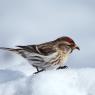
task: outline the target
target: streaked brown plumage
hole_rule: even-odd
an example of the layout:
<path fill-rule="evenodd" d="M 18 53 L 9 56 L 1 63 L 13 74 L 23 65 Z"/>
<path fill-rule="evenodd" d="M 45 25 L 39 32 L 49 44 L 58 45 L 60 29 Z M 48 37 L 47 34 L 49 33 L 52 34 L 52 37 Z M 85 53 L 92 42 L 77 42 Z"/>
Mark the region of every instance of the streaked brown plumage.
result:
<path fill-rule="evenodd" d="M 75 49 L 79 49 L 79 48 L 75 43 L 70 37 L 62 36 L 64 37 L 61 37 L 57 39 L 56 40 L 41 44 L 37 45 L 33 45 L 21 46 L 17 46 L 17 48 L 13 49 L 15 48 L 7 48 L 1 47 L 0 49 L 2 49 L 15 52 L 19 54 L 23 57 L 28 60 L 31 65 L 37 69 L 37 73 L 38 72 L 49 69 L 56 69 L 61 67 L 65 65 L 64 64 L 70 53 Z"/>

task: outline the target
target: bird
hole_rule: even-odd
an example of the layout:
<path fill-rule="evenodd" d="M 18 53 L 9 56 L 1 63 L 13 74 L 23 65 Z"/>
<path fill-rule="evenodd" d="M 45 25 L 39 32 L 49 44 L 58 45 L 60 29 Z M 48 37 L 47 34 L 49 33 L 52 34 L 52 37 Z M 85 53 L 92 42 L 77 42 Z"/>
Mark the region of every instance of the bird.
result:
<path fill-rule="evenodd" d="M 14 52 L 20 55 L 28 61 L 32 66 L 36 68 L 37 72 L 35 72 L 35 74 L 46 70 L 55 69 L 60 69 L 67 68 L 67 66 L 64 66 L 64 64 L 68 58 L 69 56 L 73 51 L 73 50 L 77 49 L 80 50 L 80 49 L 73 40 L 73 39 L 67 36 L 64 36 L 60 37 L 52 41 L 47 42 L 39 44 L 27 45 L 22 46 L 20 45 L 15 47 L 17 48 L 12 48 L 0 47 L 0 49 L 7 50 L 13 52 Z"/>

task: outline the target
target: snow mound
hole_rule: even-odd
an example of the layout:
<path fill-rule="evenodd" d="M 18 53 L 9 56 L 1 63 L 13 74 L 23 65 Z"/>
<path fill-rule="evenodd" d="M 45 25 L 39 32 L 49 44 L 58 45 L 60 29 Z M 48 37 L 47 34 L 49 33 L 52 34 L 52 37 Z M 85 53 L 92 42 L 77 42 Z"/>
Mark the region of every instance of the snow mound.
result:
<path fill-rule="evenodd" d="M 16 80 L 25 76 L 24 75 L 22 72 L 10 70 L 6 69 L 6 70 L 1 69 L 3 70 L 0 70 L 0 83 L 5 83 L 11 81 Z"/>
<path fill-rule="evenodd" d="M 2 83 L 0 86 L 0 95 L 95 95 L 95 69 L 92 69 L 88 68 L 90 69 L 69 69 L 59 70 L 45 71 L 35 75 L 27 76 L 26 77 L 11 81 L 10 83 L 10 81 L 6 83 Z"/>

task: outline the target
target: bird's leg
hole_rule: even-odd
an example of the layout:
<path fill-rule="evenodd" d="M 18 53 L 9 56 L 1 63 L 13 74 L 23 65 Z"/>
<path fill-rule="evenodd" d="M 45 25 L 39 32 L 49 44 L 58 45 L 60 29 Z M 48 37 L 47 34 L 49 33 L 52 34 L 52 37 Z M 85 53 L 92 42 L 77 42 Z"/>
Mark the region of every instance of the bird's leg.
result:
<path fill-rule="evenodd" d="M 38 73 L 39 71 L 38 67 L 37 66 L 36 69 Z"/>
<path fill-rule="evenodd" d="M 39 70 L 37 66 L 36 68 L 37 70 L 38 71 L 33 74 L 35 74 L 39 73 L 45 70 L 43 69 Z"/>
<path fill-rule="evenodd" d="M 67 69 L 69 67 L 67 66 L 61 66 L 57 68 L 57 70 L 60 69 Z"/>

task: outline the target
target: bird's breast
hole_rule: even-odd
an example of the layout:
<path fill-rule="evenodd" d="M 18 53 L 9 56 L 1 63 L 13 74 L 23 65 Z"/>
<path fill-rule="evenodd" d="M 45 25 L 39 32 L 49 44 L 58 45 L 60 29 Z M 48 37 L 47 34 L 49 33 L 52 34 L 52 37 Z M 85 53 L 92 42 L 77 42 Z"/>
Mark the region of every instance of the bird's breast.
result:
<path fill-rule="evenodd" d="M 67 60 L 69 56 L 69 53 L 65 53 L 61 52 L 60 56 L 61 54 L 61 64 L 64 64 Z"/>

